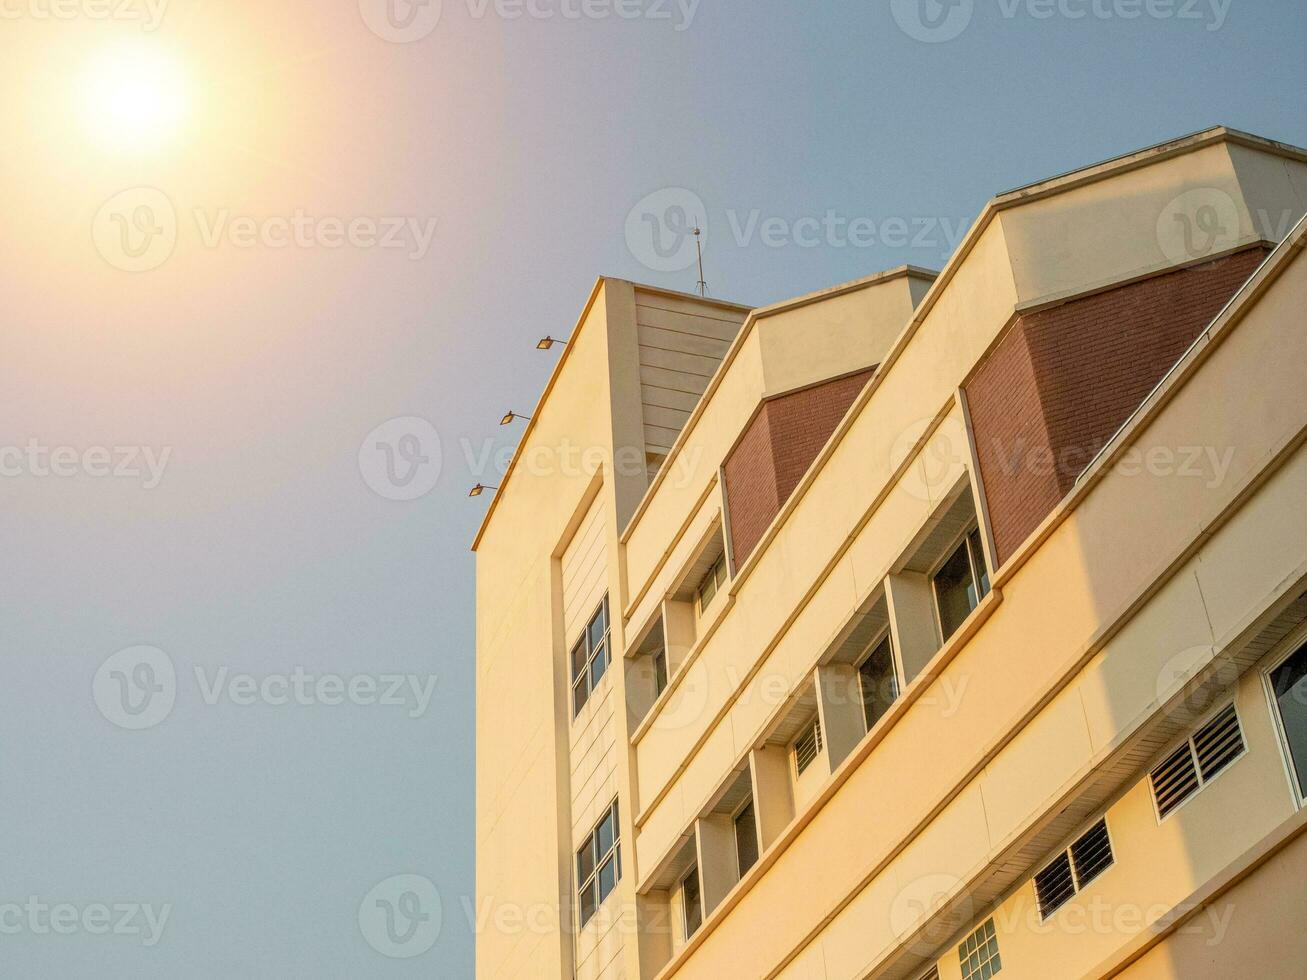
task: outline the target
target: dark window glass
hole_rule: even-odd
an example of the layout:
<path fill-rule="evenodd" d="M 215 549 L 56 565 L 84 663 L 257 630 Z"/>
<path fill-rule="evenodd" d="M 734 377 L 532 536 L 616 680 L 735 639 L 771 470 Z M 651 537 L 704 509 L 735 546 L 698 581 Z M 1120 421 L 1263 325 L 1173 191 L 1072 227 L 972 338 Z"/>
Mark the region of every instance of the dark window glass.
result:
<path fill-rule="evenodd" d="M 990 579 L 984 555 L 984 551 L 978 529 L 973 529 L 968 538 L 974 569 L 974 574 L 980 583 L 979 592 L 979 599 L 983 599 L 990 592 Z"/>
<path fill-rule="evenodd" d="M 598 876 L 599 901 L 603 902 L 614 889 L 617 881 L 617 863 L 616 854 L 605 863 Z"/>
<path fill-rule="evenodd" d="M 666 688 L 668 683 L 666 651 L 660 651 L 653 656 L 654 679 L 656 695 L 660 695 Z"/>
<path fill-rule="evenodd" d="M 964 540 L 935 576 L 934 585 L 943 639 L 948 640 L 978 603 L 968 549 L 968 543 Z"/>
<path fill-rule="evenodd" d="M 1297 779 L 1300 796 L 1307 796 L 1307 646 L 1304 646 L 1272 673 L 1271 679 L 1277 706 Z"/>
<path fill-rule="evenodd" d="M 593 838 L 589 838 L 578 853 L 577 868 L 578 882 L 585 882 L 593 875 L 595 857 L 593 843 Z"/>
<path fill-rule="evenodd" d="M 888 635 L 859 669 L 866 727 L 869 732 L 876 723 L 889 709 L 899 695 L 891 643 Z"/>
<path fill-rule="evenodd" d="M 572 650 L 572 675 L 573 679 L 579 678 L 584 674 L 587 661 L 587 647 L 584 636 Z"/>
<path fill-rule="evenodd" d="M 683 881 L 683 893 L 685 928 L 685 935 L 687 939 L 693 935 L 702 923 L 702 909 L 697 866 Z"/>
<path fill-rule="evenodd" d="M 615 840 L 615 824 L 616 814 L 612 809 L 596 830 L 596 850 L 599 855 L 605 855 L 612 847 Z"/>
<path fill-rule="evenodd" d="M 606 617 L 607 607 L 606 599 L 603 605 L 590 622 L 588 630 L 590 647 L 593 651 L 602 643 L 607 629 Z"/>
<path fill-rule="evenodd" d="M 589 686 L 587 682 L 587 675 L 583 674 L 574 687 L 574 715 L 579 712 L 588 700 L 589 692 Z"/>
<path fill-rule="evenodd" d="M 580 922 L 583 927 L 594 914 L 598 904 L 593 879 L 579 894 L 580 908 Z"/>
<path fill-rule="evenodd" d="M 736 842 L 738 870 L 741 877 L 757 862 L 759 848 L 753 802 L 751 800 L 737 815 L 734 819 Z"/>
<path fill-rule="evenodd" d="M 590 686 L 592 690 L 597 686 L 608 666 L 607 643 L 605 642 L 599 646 L 594 653 L 591 661 L 590 674 Z"/>

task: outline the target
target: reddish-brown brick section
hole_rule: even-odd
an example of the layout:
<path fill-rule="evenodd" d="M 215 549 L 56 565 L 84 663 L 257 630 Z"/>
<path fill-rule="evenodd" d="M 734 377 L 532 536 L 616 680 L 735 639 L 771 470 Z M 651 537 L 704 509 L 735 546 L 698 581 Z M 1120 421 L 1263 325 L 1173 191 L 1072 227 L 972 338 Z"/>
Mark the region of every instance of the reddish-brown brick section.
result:
<path fill-rule="evenodd" d="M 1264 259 L 1267 250 L 1257 247 L 1209 263 L 1147 279 L 1019 318 L 966 386 L 979 463 L 1000 563 L 1010 556 L 1068 492 L 1086 466 Z"/>
<path fill-rule="evenodd" d="M 724 468 L 730 520 L 732 552 L 736 566 L 744 562 L 795 488 L 873 373 L 874 368 L 770 399 L 762 404 L 727 459 Z"/>

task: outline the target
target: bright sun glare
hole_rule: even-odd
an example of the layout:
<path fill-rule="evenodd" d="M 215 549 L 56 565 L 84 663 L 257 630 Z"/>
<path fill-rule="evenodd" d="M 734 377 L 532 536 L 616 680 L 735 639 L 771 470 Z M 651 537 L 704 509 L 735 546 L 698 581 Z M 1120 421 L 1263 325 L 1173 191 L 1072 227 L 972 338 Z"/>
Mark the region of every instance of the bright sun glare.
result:
<path fill-rule="evenodd" d="M 90 136 L 102 148 L 118 152 L 136 153 L 157 150 L 174 141 L 183 127 L 188 107 L 187 79 L 180 66 L 168 53 L 143 43 L 104 51 L 90 63 L 83 78 L 81 98 L 85 125 Z"/>

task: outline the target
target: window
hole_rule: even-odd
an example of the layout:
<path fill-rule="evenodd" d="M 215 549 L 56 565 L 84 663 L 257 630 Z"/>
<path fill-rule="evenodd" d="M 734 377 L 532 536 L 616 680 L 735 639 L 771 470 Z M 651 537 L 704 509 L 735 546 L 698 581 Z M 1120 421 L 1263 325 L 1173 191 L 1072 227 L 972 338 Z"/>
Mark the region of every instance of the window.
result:
<path fill-rule="evenodd" d="M 696 865 L 681 882 L 681 890 L 683 913 L 684 938 L 688 940 L 697 930 L 702 923 L 703 915 L 698 870 Z"/>
<path fill-rule="evenodd" d="M 861 694 L 867 731 L 871 730 L 879 719 L 886 713 L 899 696 L 898 682 L 890 637 L 886 636 L 859 668 Z"/>
<path fill-rule="evenodd" d="M 800 777 L 817 757 L 823 747 L 820 719 L 815 717 L 796 741 L 793 748 L 795 760 L 796 775 Z"/>
<path fill-rule="evenodd" d="M 734 819 L 734 825 L 738 874 L 742 879 L 745 874 L 757 861 L 759 854 L 759 847 L 753 800 L 751 798 L 738 812 Z"/>
<path fill-rule="evenodd" d="M 1203 788 L 1222 771 L 1244 754 L 1245 746 L 1235 706 L 1231 702 L 1151 771 L 1149 776 L 1159 820 L 1164 819 Z"/>
<path fill-rule="evenodd" d="M 1114 856 L 1104 817 L 1082 835 L 1066 850 L 1061 853 L 1043 870 L 1035 875 L 1034 882 L 1041 918 L 1045 920 L 1114 863 Z"/>
<path fill-rule="evenodd" d="M 1307 646 L 1303 646 L 1272 672 L 1269 677 L 1284 742 L 1300 797 L 1307 797 Z"/>
<path fill-rule="evenodd" d="M 919 980 L 940 980 L 940 976 L 938 966 L 934 966 L 928 971 L 917 979 Z"/>
<path fill-rule="evenodd" d="M 958 948 L 963 980 L 987 980 L 1001 971 L 1002 966 L 992 917 L 963 942 Z"/>
<path fill-rule="evenodd" d="M 698 603 L 701 614 L 707 610 L 719 591 L 726 583 L 725 552 L 716 559 L 716 560 L 701 582 L 697 590 Z"/>
<path fill-rule="evenodd" d="M 618 812 L 618 802 L 614 800 L 604 817 L 595 828 L 577 853 L 578 904 L 580 912 L 580 926 L 584 926 L 603 902 L 614 889 L 621 876 Z"/>
<path fill-rule="evenodd" d="M 574 715 L 579 713 L 608 667 L 610 661 L 609 648 L 609 629 L 608 598 L 606 596 L 590 621 L 583 635 L 574 646 L 571 653 L 573 685 Z"/>
<path fill-rule="evenodd" d="M 652 657 L 654 673 L 655 697 L 661 695 L 668 685 L 667 656 L 665 649 L 660 649 Z"/>
<path fill-rule="evenodd" d="M 933 581 L 937 608 L 943 641 L 947 641 L 990 590 L 990 582 L 978 529 L 972 529 L 958 545 L 956 549 L 935 574 Z"/>

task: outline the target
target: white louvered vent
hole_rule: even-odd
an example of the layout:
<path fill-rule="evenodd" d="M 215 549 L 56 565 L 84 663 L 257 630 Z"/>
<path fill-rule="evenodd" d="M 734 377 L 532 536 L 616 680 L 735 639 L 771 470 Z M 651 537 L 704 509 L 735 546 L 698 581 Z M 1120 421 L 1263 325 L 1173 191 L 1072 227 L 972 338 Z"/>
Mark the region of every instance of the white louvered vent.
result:
<path fill-rule="evenodd" d="M 1199 789 L 1199 778 L 1190 742 L 1186 742 L 1150 773 L 1151 782 L 1159 816 L 1164 818 Z"/>
<path fill-rule="evenodd" d="M 934 966 L 929 971 L 917 979 L 919 980 L 940 980 L 940 976 L 938 966 Z"/>
<path fill-rule="evenodd" d="M 1205 784 L 1227 767 L 1243 753 L 1245 747 L 1237 715 L 1233 703 L 1224 709 L 1193 737 L 1201 777 Z"/>
<path fill-rule="evenodd" d="M 1068 852 L 1063 852 L 1047 867 L 1036 875 L 1034 880 L 1037 898 L 1042 919 L 1046 919 L 1074 895 L 1076 890 Z"/>
<path fill-rule="evenodd" d="M 1105 818 L 1101 818 L 1046 867 L 1035 876 L 1034 882 L 1041 919 L 1046 919 L 1113 864 L 1114 858 Z"/>
<path fill-rule="evenodd" d="M 795 742 L 794 749 L 796 772 L 800 777 L 816 758 L 823 746 L 820 722 L 819 717 L 814 719 L 801 736 Z"/>
<path fill-rule="evenodd" d="M 1150 779 L 1159 819 L 1164 819 L 1244 754 L 1246 747 L 1235 707 L 1232 703 L 1225 707 L 1150 772 Z"/>

